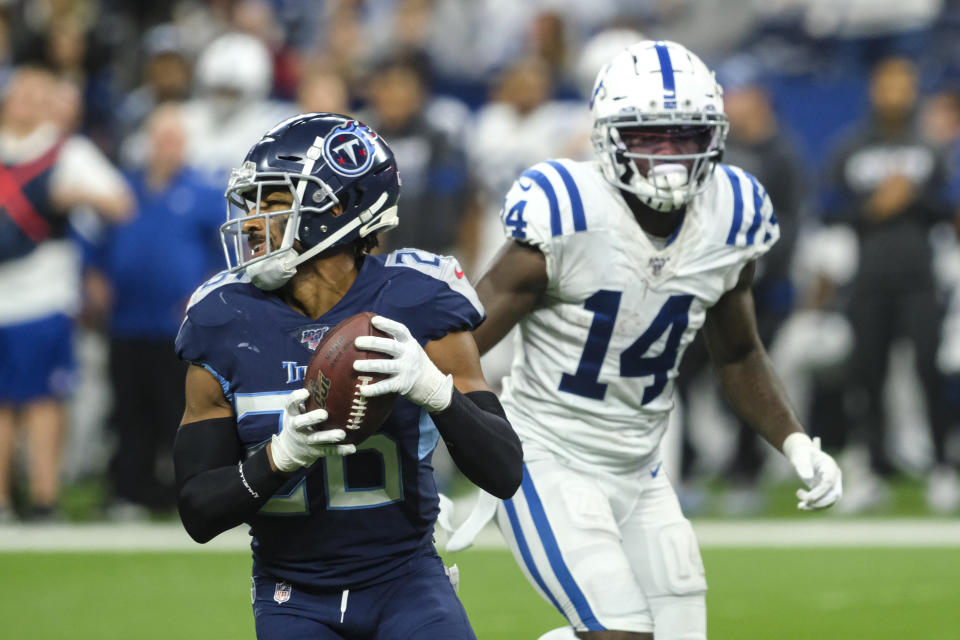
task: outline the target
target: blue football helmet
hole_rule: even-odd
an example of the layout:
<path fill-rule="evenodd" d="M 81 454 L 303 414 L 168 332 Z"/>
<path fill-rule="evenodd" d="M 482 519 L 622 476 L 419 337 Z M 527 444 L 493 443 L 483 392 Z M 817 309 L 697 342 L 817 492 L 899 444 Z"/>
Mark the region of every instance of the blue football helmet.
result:
<path fill-rule="evenodd" d="M 400 188 L 400 179 L 393 153 L 381 137 L 364 124 L 347 116 L 328 113 L 300 114 L 282 122 L 269 131 L 248 152 L 241 167 L 233 170 L 225 195 L 227 200 L 227 220 L 220 228 L 228 269 L 232 272 L 245 270 L 255 285 L 268 291 L 280 287 L 294 275 L 298 265 L 330 248 L 349 244 L 376 232 L 388 230 L 398 225 L 397 204 Z M 265 245 L 254 252 L 248 244 L 248 223 L 260 219 L 267 230 L 278 221 L 284 221 L 282 242 L 275 247 L 267 231 Z M 261 203 L 268 194 L 277 190 L 287 190 L 292 196 L 291 209 L 261 211 Z M 338 204 L 342 207 L 339 213 L 333 210 Z"/>

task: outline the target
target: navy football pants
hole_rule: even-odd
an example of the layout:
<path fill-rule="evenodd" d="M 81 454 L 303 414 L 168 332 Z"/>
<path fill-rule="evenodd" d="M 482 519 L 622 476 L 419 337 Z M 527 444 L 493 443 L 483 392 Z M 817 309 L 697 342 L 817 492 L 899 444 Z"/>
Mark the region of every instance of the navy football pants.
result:
<path fill-rule="evenodd" d="M 345 610 L 341 611 L 344 600 L 342 591 L 304 591 L 296 586 L 259 576 L 254 576 L 254 599 L 253 606 L 258 640 L 476 640 L 464 609 L 446 575 L 440 557 L 433 556 L 416 559 L 414 572 L 386 582 L 351 591 L 347 594 Z"/>

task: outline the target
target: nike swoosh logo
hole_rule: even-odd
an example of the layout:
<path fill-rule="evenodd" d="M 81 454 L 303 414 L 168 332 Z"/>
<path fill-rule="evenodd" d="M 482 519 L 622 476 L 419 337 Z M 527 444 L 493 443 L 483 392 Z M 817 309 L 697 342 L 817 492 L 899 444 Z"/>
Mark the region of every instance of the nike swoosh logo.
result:
<path fill-rule="evenodd" d="M 659 462 L 655 468 L 650 472 L 650 474 L 652 478 L 656 478 L 657 477 L 662 465 L 662 462 Z"/>
<path fill-rule="evenodd" d="M 529 183 L 525 186 L 524 187 L 524 183 L 518 180 L 518 183 L 522 191 L 527 191 L 531 189 L 533 185 L 533 183 Z"/>

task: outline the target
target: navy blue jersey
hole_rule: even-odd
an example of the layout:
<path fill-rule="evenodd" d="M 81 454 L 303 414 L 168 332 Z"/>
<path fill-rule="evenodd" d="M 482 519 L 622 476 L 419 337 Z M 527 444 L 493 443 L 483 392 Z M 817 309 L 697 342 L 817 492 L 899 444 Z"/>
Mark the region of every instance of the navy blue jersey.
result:
<path fill-rule="evenodd" d="M 421 345 L 452 332 L 474 329 L 483 319 L 482 306 L 455 259 L 406 248 L 387 255 L 367 256 L 351 289 L 333 308 L 315 321 L 288 307 L 277 295 L 257 289 L 243 273 L 222 272 L 200 287 L 193 295 L 176 342 L 179 358 L 207 369 L 220 381 L 226 398 L 235 409 L 239 439 L 251 454 L 278 432 L 287 394 L 301 386 L 312 351 L 329 328 L 355 313 L 370 311 L 405 324 Z M 427 412 L 400 396 L 380 431 L 360 444 L 356 453 L 345 457 L 322 458 L 309 468 L 298 471 L 250 520 L 255 574 L 322 588 L 351 588 L 370 584 L 402 574 L 410 559 L 421 553 L 432 553 L 432 533 L 439 506 L 430 458 L 440 436 Z"/>

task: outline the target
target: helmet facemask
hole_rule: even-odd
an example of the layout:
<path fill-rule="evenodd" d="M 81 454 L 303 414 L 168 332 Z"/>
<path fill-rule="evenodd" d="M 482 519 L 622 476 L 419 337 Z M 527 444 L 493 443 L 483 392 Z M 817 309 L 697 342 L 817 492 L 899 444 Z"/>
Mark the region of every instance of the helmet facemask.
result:
<path fill-rule="evenodd" d="M 614 56 L 598 73 L 591 99 L 593 122 L 592 142 L 606 180 L 614 186 L 637 197 L 643 203 L 656 211 L 674 211 L 684 207 L 708 187 L 716 164 L 720 161 L 729 124 L 723 110 L 722 89 L 716 81 L 714 73 L 693 53 L 675 42 L 646 40 L 633 44 Z"/>
<path fill-rule="evenodd" d="M 281 172 L 257 172 L 254 164 L 246 161 L 241 168 L 233 171 L 225 194 L 227 202 L 227 220 L 220 228 L 222 244 L 230 273 L 245 270 L 258 287 L 268 290 L 278 288 L 296 273 L 296 266 L 316 253 L 316 251 L 302 252 L 302 246 L 296 246 L 302 219 L 328 213 L 338 204 L 338 199 L 330 187 L 314 176 Z M 271 195 L 275 193 L 289 194 L 290 208 L 277 208 L 270 206 Z M 304 204 L 303 198 L 309 185 L 311 194 L 309 207 Z M 286 202 L 286 198 L 272 198 L 276 202 Z"/>
<path fill-rule="evenodd" d="M 635 195 L 650 208 L 660 211 L 672 211 L 683 207 L 706 188 L 713 170 L 721 155 L 728 126 L 724 114 L 667 113 L 619 116 L 597 120 L 594 127 L 593 142 L 595 150 L 600 157 L 608 181 L 623 190 Z"/>

